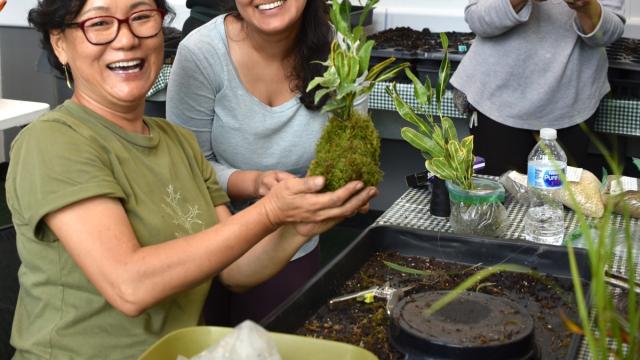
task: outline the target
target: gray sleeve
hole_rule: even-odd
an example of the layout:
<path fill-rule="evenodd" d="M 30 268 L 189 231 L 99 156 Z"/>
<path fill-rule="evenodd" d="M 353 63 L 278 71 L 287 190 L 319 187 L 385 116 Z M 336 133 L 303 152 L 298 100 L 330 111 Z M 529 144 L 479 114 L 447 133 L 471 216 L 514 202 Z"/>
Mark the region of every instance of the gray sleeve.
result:
<path fill-rule="evenodd" d="M 514 10 L 509 0 L 470 0 L 465 9 L 465 20 L 473 32 L 482 37 L 492 37 L 500 35 L 525 22 L 528 21 L 532 8 L 531 0 L 528 0 L 524 7 L 517 14 Z"/>
<path fill-rule="evenodd" d="M 599 1 L 602 11 L 602 13 L 600 21 L 593 32 L 589 34 L 584 34 L 576 16 L 574 19 L 574 29 L 587 45 L 594 47 L 606 47 L 623 36 L 625 19 L 624 14 L 624 0 L 601 0 Z"/>
<path fill-rule="evenodd" d="M 188 42 L 179 46 L 172 68 L 167 89 L 166 112 L 168 120 L 193 132 L 204 155 L 214 168 L 219 182 L 223 189 L 227 191 L 228 178 L 236 169 L 224 165 L 218 162 L 213 151 L 212 139 L 213 123 L 215 115 L 214 107 L 218 84 L 223 76 L 214 72 L 223 71 L 221 66 L 206 66 L 211 62 L 220 64 L 218 57 L 213 50 L 207 52 L 203 46 L 195 52 Z"/>

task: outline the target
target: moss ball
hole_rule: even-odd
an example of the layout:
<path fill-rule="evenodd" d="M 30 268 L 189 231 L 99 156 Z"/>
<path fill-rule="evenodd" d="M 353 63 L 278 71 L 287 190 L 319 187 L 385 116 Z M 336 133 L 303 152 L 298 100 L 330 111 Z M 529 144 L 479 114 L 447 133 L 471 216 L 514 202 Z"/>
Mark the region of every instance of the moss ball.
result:
<path fill-rule="evenodd" d="M 380 154 L 380 137 L 370 117 L 353 110 L 350 118 L 345 121 L 332 115 L 318 142 L 316 149 L 316 158 L 312 162 L 309 169 L 309 175 L 324 175 L 326 179 L 325 191 L 333 191 L 354 180 L 361 180 L 367 186 L 377 186 L 382 179 L 383 173 L 380 168 L 379 158 Z"/>

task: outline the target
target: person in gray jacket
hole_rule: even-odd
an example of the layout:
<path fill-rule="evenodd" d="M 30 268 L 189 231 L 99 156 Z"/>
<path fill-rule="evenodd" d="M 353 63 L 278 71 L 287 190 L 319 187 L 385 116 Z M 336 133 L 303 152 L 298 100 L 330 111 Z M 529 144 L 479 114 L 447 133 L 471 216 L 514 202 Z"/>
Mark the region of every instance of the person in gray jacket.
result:
<path fill-rule="evenodd" d="M 477 37 L 452 77 L 451 84 L 465 95 L 475 113 L 471 118 L 471 132 L 474 136 L 475 153 L 486 158 L 485 173 L 497 175 L 511 169 L 526 172 L 527 155 L 536 143 L 535 137 L 539 129 L 547 127 L 558 129 L 559 140 L 568 156 L 570 165 L 600 170 L 600 165 L 592 164 L 587 154 L 589 139 L 578 124 L 585 122 L 590 127 L 601 99 L 610 89 L 607 77 L 608 64 L 605 47 L 620 38 L 624 32 L 623 0 L 470 0 L 465 9 L 465 20 Z"/>
<path fill-rule="evenodd" d="M 167 119 L 194 132 L 204 154 L 214 167 L 221 186 L 228 191 L 235 212 L 267 194 L 274 185 L 289 178 L 305 176 L 308 167 L 315 154 L 315 146 L 328 120 L 328 114 L 319 112 L 322 104 L 314 104 L 315 90 L 307 92 L 308 82 L 325 71 L 319 62 L 327 59 L 333 34 L 328 18 L 326 1 L 322 0 L 290 1 L 268 0 L 260 4 L 245 0 L 235 0 L 236 11 L 221 15 L 191 32 L 179 45 L 167 88 Z M 298 250 L 290 262 L 276 277 L 243 294 L 226 294 L 224 289 L 214 290 L 210 299 L 223 303 L 205 307 L 205 320 L 211 324 L 234 325 L 247 318 L 259 321 L 314 275 L 320 267 L 319 238 L 315 237 Z M 225 295 L 229 295 L 228 304 L 224 303 Z"/>

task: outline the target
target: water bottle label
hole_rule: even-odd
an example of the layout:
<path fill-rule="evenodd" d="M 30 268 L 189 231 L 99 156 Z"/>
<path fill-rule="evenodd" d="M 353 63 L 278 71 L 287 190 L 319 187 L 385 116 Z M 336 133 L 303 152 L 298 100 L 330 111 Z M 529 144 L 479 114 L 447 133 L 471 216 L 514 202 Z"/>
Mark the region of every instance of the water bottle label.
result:
<path fill-rule="evenodd" d="M 537 166 L 534 164 L 528 164 L 528 185 L 536 188 L 543 189 L 559 189 L 562 185 L 562 180 L 560 174 L 554 167 L 544 166 Z M 564 172 L 564 168 L 561 168 L 562 172 Z"/>

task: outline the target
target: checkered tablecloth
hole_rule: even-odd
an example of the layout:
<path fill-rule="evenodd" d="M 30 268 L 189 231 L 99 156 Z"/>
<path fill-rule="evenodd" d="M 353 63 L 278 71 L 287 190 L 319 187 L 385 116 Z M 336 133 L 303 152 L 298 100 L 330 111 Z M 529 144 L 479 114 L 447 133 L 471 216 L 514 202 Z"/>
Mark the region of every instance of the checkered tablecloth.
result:
<path fill-rule="evenodd" d="M 171 70 L 171 65 L 163 65 L 159 74 L 155 82 L 145 97 L 150 97 L 154 95 L 158 92 L 165 89 L 168 83 L 169 78 Z"/>
<path fill-rule="evenodd" d="M 625 100 L 605 98 L 601 103 L 595 123 L 594 130 L 598 132 L 636 136 L 640 136 L 640 100 Z M 369 101 L 369 108 L 374 109 L 396 111 L 392 100 L 385 91 L 385 88 L 392 83 L 377 83 L 373 89 Z M 171 70 L 171 65 L 163 65 L 160 73 L 154 84 L 146 96 L 149 97 L 166 88 L 169 78 Z M 443 115 L 454 118 L 461 118 L 465 116 L 458 111 L 453 102 L 453 96 L 451 91 L 447 91 L 443 99 Z M 398 83 L 396 86 L 399 94 L 407 103 L 415 107 L 418 105 L 413 94 L 413 86 L 410 84 Z M 437 109 L 434 104 L 425 110 L 435 114 Z"/>
<path fill-rule="evenodd" d="M 376 220 L 375 225 L 393 225 L 411 228 L 445 232 L 452 232 L 447 218 L 434 217 L 429 212 L 429 207 L 431 195 L 429 190 L 421 188 L 419 189 L 409 189 L 387 210 Z M 523 221 L 527 207 L 509 198 L 505 203 L 509 221 L 508 229 L 503 237 L 513 239 L 524 239 L 524 228 Z M 610 271 L 622 274 L 627 274 L 625 266 L 626 252 L 622 248 L 618 248 Z M 564 218 L 566 233 L 568 234 L 579 226 L 578 220 L 573 211 L 566 209 Z M 578 359 L 591 359 L 586 339 L 583 339 L 578 355 Z M 613 214 L 611 224 L 623 232 L 623 217 Z M 637 280 L 640 281 L 640 250 L 634 253 L 635 262 L 639 267 L 636 273 Z M 632 226 L 638 228 L 640 222 L 636 219 L 632 219 Z M 640 240 L 636 238 L 636 243 Z M 636 245 L 636 250 L 640 248 Z"/>
<path fill-rule="evenodd" d="M 640 100 L 622 100 L 618 99 L 604 98 L 598 111 L 593 130 L 597 132 L 617 134 L 621 135 L 640 136 Z M 396 111 L 393 102 L 384 89 L 391 83 L 378 83 L 374 87 L 369 100 L 369 108 L 374 109 Z M 461 118 L 465 116 L 456 109 L 453 100 L 453 96 L 451 91 L 447 91 L 443 99 L 443 115 L 454 118 Z M 413 87 L 411 84 L 397 83 L 396 87 L 401 97 L 409 104 L 416 108 L 418 104 L 413 93 Z M 426 110 L 436 115 L 435 104 Z"/>

